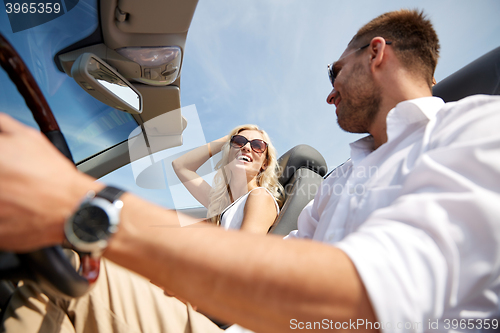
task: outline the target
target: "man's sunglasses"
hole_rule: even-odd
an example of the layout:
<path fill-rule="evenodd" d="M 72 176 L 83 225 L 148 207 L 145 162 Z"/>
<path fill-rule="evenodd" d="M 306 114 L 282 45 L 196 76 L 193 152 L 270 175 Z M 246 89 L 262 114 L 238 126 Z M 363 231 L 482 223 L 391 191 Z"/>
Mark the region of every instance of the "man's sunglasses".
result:
<path fill-rule="evenodd" d="M 250 141 L 245 137 L 241 135 L 235 135 L 231 137 L 230 142 L 231 146 L 237 149 L 241 149 L 243 147 L 249 142 L 250 142 L 251 149 L 255 152 L 260 154 L 261 153 L 265 152 L 266 149 L 268 145 L 265 141 L 259 139 L 255 139 Z"/>
<path fill-rule="evenodd" d="M 335 64 L 342 59 L 344 59 L 353 54 L 368 47 L 371 44 L 369 43 L 353 51 L 342 58 L 338 60 L 338 61 L 328 65 L 328 73 L 330 81 L 333 88 L 335 80 L 338 73 L 336 72 L 335 71 Z M 385 44 L 387 45 L 391 45 L 392 43 L 392 41 L 386 41 Z"/>

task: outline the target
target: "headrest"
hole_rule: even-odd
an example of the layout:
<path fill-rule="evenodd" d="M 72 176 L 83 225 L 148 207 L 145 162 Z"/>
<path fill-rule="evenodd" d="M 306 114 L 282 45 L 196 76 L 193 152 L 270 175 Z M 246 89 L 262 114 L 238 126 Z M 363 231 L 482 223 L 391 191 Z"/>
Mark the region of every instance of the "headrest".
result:
<path fill-rule="evenodd" d="M 278 160 L 278 163 L 282 171 L 279 180 L 282 185 L 285 186 L 296 171 L 301 168 L 306 168 L 318 173 L 321 177 L 325 176 L 328 170 L 327 163 L 321 154 L 315 149 L 310 146 L 302 144 L 294 147 L 281 156 Z"/>
<path fill-rule="evenodd" d="M 478 94 L 500 95 L 500 46 L 486 54 L 444 79 L 433 87 L 433 95 L 440 97 L 446 102 L 456 101 L 471 95 Z"/>

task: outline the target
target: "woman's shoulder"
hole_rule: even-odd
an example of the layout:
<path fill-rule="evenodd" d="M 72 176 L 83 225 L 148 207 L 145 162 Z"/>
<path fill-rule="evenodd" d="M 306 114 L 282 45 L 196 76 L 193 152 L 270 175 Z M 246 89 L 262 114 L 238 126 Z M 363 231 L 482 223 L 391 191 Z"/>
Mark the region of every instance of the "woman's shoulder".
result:
<path fill-rule="evenodd" d="M 274 199 L 274 197 L 272 193 L 267 188 L 263 187 L 257 187 L 253 189 L 252 189 L 248 192 L 248 196 L 256 196 L 271 197 L 271 199 Z"/>
<path fill-rule="evenodd" d="M 274 205 L 278 209 L 278 205 L 276 199 L 269 190 L 263 187 L 258 187 L 249 191 L 247 201 L 249 201 L 261 204 L 270 204 Z"/>

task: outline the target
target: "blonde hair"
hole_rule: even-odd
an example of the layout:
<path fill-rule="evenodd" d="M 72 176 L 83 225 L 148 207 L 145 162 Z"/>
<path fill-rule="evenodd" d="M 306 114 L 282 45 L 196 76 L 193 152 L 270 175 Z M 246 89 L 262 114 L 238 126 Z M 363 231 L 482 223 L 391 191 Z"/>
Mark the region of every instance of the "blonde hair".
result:
<path fill-rule="evenodd" d="M 207 218 L 216 225 L 220 225 L 220 216 L 224 209 L 231 204 L 229 182 L 230 184 L 230 176 L 225 173 L 224 168 L 229 162 L 230 144 L 228 140 L 222 147 L 222 157 L 215 167 L 217 171 L 214 177 L 212 189 L 210 193 L 210 202 L 208 207 Z M 281 205 L 283 188 L 278 179 L 280 170 L 277 161 L 277 155 L 276 150 L 272 144 L 268 135 L 265 131 L 260 129 L 258 126 L 249 124 L 250 125 L 242 125 L 235 128 L 229 133 L 229 138 L 245 130 L 255 130 L 262 134 L 263 139 L 268 145 L 266 152 L 266 156 L 267 168 L 258 174 L 256 179 L 258 187 L 263 187 L 270 191 L 270 192 Z"/>

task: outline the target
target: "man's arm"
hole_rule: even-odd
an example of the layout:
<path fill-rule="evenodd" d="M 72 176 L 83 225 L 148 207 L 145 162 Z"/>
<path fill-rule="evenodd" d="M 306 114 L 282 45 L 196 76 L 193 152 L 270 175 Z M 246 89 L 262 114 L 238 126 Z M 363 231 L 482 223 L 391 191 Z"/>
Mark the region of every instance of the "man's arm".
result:
<path fill-rule="evenodd" d="M 320 321 L 324 319 L 343 321 L 358 318 L 375 321 L 366 293 L 353 265 L 343 252 L 331 246 L 304 240 L 283 240 L 278 237 L 257 235 L 238 232 L 227 232 L 219 228 L 204 225 L 190 228 L 179 228 L 176 213 L 151 205 L 127 193 L 123 198 L 124 204 L 122 225 L 105 254 L 111 260 L 158 282 L 179 296 L 197 306 L 202 312 L 230 322 L 235 322 L 259 332 L 276 332 L 289 330 L 291 318 L 300 321 Z"/>
<path fill-rule="evenodd" d="M 293 318 L 298 322 L 343 322 L 359 318 L 375 322 L 375 317 L 366 292 L 354 266 L 342 251 L 331 246 L 304 240 L 283 240 L 277 237 L 231 232 L 207 225 L 180 228 L 176 213 L 148 203 L 127 192 L 122 198 L 124 205 L 121 215 L 122 222 L 104 256 L 160 284 L 180 297 L 196 305 L 203 312 L 229 322 L 235 322 L 259 332 L 277 332 L 290 330 Z M 5 115 L 0 115 L 0 247 L 4 250 L 26 251 L 63 242 L 63 223 L 89 189 L 98 190 L 104 186 L 78 172 L 50 144 L 42 135 Z"/>

